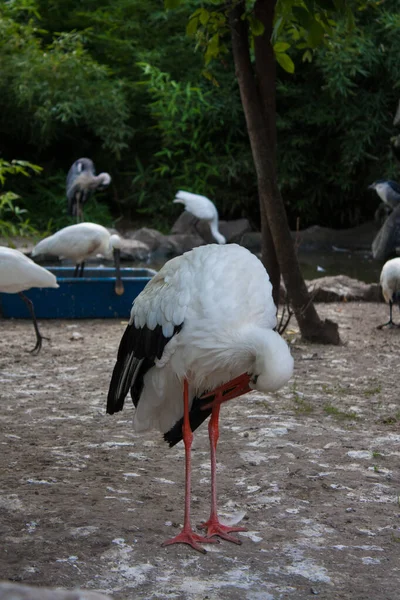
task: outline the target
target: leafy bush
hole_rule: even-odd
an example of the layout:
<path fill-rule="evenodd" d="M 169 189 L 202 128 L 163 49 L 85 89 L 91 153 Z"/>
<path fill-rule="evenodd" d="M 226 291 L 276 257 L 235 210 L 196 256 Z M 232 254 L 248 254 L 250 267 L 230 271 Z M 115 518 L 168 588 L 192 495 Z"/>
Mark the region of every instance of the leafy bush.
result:
<path fill-rule="evenodd" d="M 66 226 L 71 225 L 76 223 L 76 218 L 67 214 L 67 202 L 65 192 L 65 174 L 59 171 L 48 176 L 35 184 L 34 188 L 24 197 L 23 204 L 24 208 L 28 210 L 30 215 L 32 215 L 32 224 L 41 231 L 45 231 L 54 232 Z M 92 196 L 88 202 L 84 205 L 84 220 L 108 226 L 112 223 L 112 218 L 108 205 L 98 200 L 103 194 L 96 194 L 96 197 Z"/>
<path fill-rule="evenodd" d="M 28 211 L 15 203 L 20 200 L 20 196 L 11 191 L 5 191 L 0 194 L 0 236 L 5 237 L 17 236 L 38 235 L 39 232 L 31 224 L 27 216 Z M 38 174 L 42 168 L 25 161 L 20 161 L 14 160 L 10 163 L 0 158 L 0 183 L 3 188 L 6 181 L 7 176 L 22 175 L 26 177 L 30 177 L 29 169 Z"/>
<path fill-rule="evenodd" d="M 225 81 L 226 95 L 222 95 L 221 90 L 205 82 L 198 86 L 173 80 L 170 75 L 147 63 L 140 63 L 146 78 L 142 83 L 150 95 L 149 111 L 159 138 L 159 148 L 146 165 L 137 159 L 137 172 L 132 181 L 132 201 L 139 212 L 149 215 L 152 219 L 156 216 L 159 225 L 167 224 L 177 212 L 177 207 L 171 203 L 178 188 L 209 196 L 214 200 L 221 213 L 228 217 L 243 210 L 243 194 L 236 192 L 247 182 L 254 194 L 252 201 L 258 207 L 253 165 L 245 131 L 244 119 L 234 84 Z"/>

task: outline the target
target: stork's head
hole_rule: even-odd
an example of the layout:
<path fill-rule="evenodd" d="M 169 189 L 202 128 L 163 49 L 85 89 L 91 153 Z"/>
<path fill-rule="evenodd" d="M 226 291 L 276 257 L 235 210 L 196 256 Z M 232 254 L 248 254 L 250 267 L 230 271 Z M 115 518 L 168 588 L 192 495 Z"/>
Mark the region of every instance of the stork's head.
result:
<path fill-rule="evenodd" d="M 261 338 L 256 341 L 257 352 L 256 353 L 254 366 L 250 374 L 250 388 L 264 393 L 276 391 L 286 384 L 292 375 L 294 362 L 287 344 L 283 338 L 275 331 L 271 330 L 266 331 L 264 330 Z"/>

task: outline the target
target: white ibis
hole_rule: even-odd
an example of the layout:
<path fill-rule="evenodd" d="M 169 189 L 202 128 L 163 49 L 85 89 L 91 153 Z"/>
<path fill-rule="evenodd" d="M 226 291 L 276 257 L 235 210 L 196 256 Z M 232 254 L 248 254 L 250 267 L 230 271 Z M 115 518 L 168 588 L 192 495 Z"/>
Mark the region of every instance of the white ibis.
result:
<path fill-rule="evenodd" d="M 83 219 L 83 206 L 90 197 L 93 192 L 97 190 L 100 191 L 109 185 L 111 181 L 111 176 L 107 173 L 101 173 L 96 176 L 94 164 L 92 160 L 87 158 L 80 158 L 73 163 L 68 173 L 66 181 L 66 192 L 68 204 L 68 213 L 72 216 L 76 216 L 77 220 Z"/>
<path fill-rule="evenodd" d="M 44 288 L 44 287 L 59 288 L 55 276 L 47 270 L 36 264 L 29 258 L 19 251 L 6 247 L 0 246 L 0 292 L 11 294 L 18 293 L 28 307 L 34 326 L 36 337 L 36 345 L 30 352 L 37 353 L 41 350 L 43 336 L 40 333 L 37 322 L 32 301 L 22 292 L 33 287 Z"/>
<path fill-rule="evenodd" d="M 198 542 L 209 542 L 211 537 L 218 536 L 233 542 L 240 543 L 230 532 L 242 529 L 223 525 L 218 521 L 216 485 L 216 453 L 220 404 L 252 389 L 271 393 L 283 386 L 292 375 L 293 361 L 287 344 L 274 329 L 276 325 L 276 309 L 272 297 L 272 287 L 263 264 L 246 249 L 235 244 L 223 246 L 213 244 L 196 248 L 167 262 L 134 301 L 129 323 L 121 340 L 108 394 L 107 411 L 109 415 L 122 410 L 129 388 L 135 408 L 134 426 L 137 431 L 157 429 L 164 433 L 164 439 L 172 446 L 184 439 L 186 461 L 185 514 L 183 531 L 163 544 L 185 543 L 200 551 L 204 551 Z M 209 520 L 204 524 L 206 535 L 200 536 L 193 532 L 190 521 L 190 488 L 191 470 L 190 463 L 192 432 L 211 415 L 209 433 L 211 452 L 211 512 Z"/>
<path fill-rule="evenodd" d="M 218 244 L 225 244 L 227 239 L 219 232 L 218 225 L 218 213 L 214 203 L 205 196 L 191 193 L 186 191 L 178 191 L 173 202 L 176 203 L 181 203 L 185 205 L 185 210 L 189 212 L 199 219 L 208 222 L 210 227 L 211 232 Z"/>
<path fill-rule="evenodd" d="M 382 288 L 382 292 L 385 302 L 389 304 L 389 321 L 379 326 L 378 329 L 381 329 L 386 326 L 393 327 L 399 327 L 392 321 L 392 308 L 394 303 L 398 303 L 400 308 L 400 258 L 394 258 L 387 261 L 383 266 L 380 277 L 380 284 Z"/>
<path fill-rule="evenodd" d="M 124 290 L 120 272 L 120 256 L 121 238 L 115 234 L 111 235 L 105 227 L 94 223 L 80 223 L 63 228 L 52 235 L 40 241 L 34 248 L 32 252 L 32 256 L 45 255 L 51 255 L 69 259 L 75 262 L 76 265 L 74 273 L 75 277 L 83 275 L 85 260 L 90 257 L 100 254 L 107 257 L 113 252 L 116 275 L 116 281 L 115 290 L 118 295 L 122 294 Z"/>

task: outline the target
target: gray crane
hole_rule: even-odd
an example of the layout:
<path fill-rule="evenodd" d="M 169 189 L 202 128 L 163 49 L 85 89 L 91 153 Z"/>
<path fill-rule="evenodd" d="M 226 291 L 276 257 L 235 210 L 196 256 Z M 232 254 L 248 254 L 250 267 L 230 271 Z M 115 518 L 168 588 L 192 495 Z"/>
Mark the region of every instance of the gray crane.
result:
<path fill-rule="evenodd" d="M 101 173 L 96 176 L 94 164 L 92 160 L 88 158 L 80 158 L 73 163 L 68 173 L 66 181 L 66 192 L 68 203 L 68 213 L 72 216 L 76 216 L 77 222 L 83 219 L 83 206 L 94 191 L 106 188 L 111 183 L 111 176 L 107 173 Z"/>

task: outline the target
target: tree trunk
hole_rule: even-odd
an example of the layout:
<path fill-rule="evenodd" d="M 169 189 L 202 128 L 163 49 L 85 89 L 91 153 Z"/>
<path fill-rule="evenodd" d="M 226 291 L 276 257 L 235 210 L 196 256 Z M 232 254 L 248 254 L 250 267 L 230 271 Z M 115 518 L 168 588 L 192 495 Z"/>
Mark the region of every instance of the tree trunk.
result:
<path fill-rule="evenodd" d="M 276 142 L 275 101 L 274 97 L 275 83 L 275 61 L 271 47 L 265 56 L 265 38 L 258 46 L 258 67 L 260 75 L 260 88 L 263 94 L 265 110 L 269 116 L 268 120 L 264 118 L 264 111 L 250 59 L 247 22 L 241 18 L 244 13 L 245 5 L 244 1 L 233 5 L 230 14 L 230 21 L 233 55 L 243 108 L 257 176 L 261 214 L 266 216 L 279 264 L 290 300 L 303 337 L 308 340 L 324 343 L 340 343 L 337 325 L 329 320 L 322 322 L 317 313 L 302 276 L 293 243 L 284 206 L 277 183 L 276 172 Z M 275 0 L 257 0 L 257 14 L 267 20 L 265 36 L 271 31 Z M 260 64 L 261 55 L 266 64 Z M 260 72 L 265 68 L 266 74 Z"/>
<path fill-rule="evenodd" d="M 255 37 L 254 45 L 255 55 L 255 63 L 257 79 L 257 85 L 264 121 L 266 134 L 268 137 L 268 142 L 271 152 L 271 160 L 273 164 L 273 170 L 276 174 L 276 128 L 272 116 L 276 114 L 275 101 L 275 86 L 270 84 L 271 81 L 275 82 L 275 73 L 268 73 L 266 66 L 267 60 L 275 69 L 275 63 L 273 55 L 271 61 L 268 56 L 272 49 L 270 42 L 269 44 L 270 34 L 267 38 L 267 31 L 265 30 L 263 35 Z M 277 307 L 279 305 L 281 272 L 271 232 L 268 221 L 266 206 L 260 198 L 261 224 L 262 248 L 262 253 L 263 263 L 268 271 L 273 288 L 273 298 Z M 262 15 L 257 14 L 259 11 L 256 2 L 255 9 L 255 15 L 260 21 L 264 22 L 261 18 Z M 271 2 L 272 14 L 274 9 L 274 2 Z"/>

